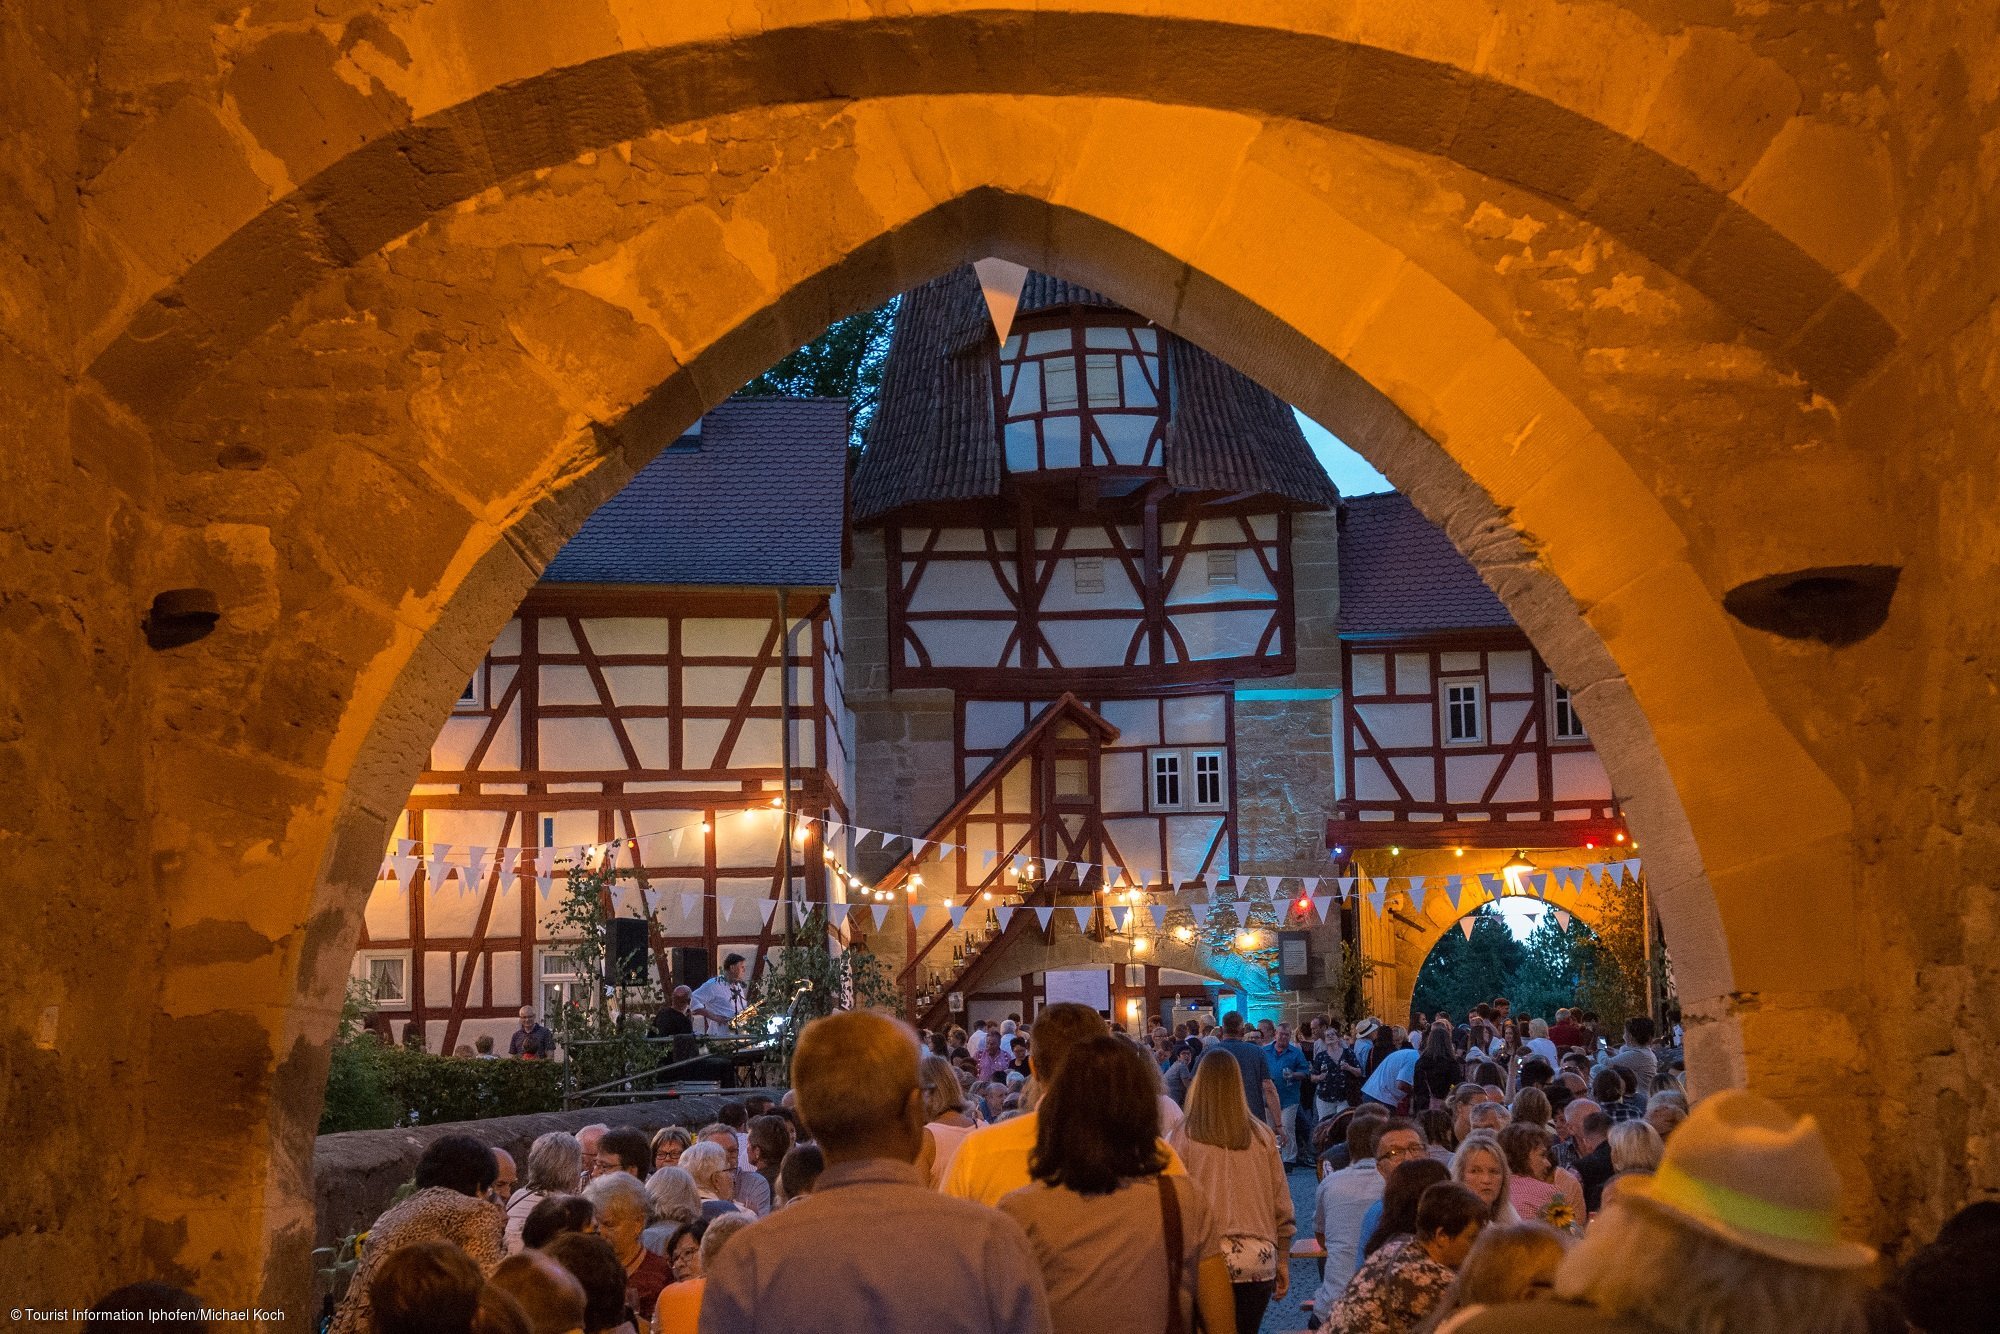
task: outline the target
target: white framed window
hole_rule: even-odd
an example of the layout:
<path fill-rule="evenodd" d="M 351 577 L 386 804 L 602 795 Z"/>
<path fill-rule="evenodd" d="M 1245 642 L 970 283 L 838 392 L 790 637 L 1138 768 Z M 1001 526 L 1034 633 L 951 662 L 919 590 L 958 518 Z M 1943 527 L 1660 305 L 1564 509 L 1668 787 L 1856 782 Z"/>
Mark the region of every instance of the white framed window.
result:
<path fill-rule="evenodd" d="M 1239 581 L 1238 570 L 1238 552 L 1233 549 L 1207 552 L 1207 563 L 1208 583 L 1211 587 L 1236 585 Z"/>
<path fill-rule="evenodd" d="M 1443 736 L 1445 744 L 1477 744 L 1485 741 L 1484 700 L 1483 682 L 1470 678 L 1445 679 L 1440 682 Z"/>
<path fill-rule="evenodd" d="M 1192 807 L 1199 809 L 1217 809 L 1226 805 L 1226 785 L 1224 777 L 1224 753 L 1219 750 L 1200 750 L 1191 753 L 1191 766 L 1193 777 Z"/>
<path fill-rule="evenodd" d="M 1582 719 L 1576 709 L 1570 692 L 1565 686 L 1551 682 L 1551 738 L 1556 741 L 1575 742 L 1588 740 Z"/>
<path fill-rule="evenodd" d="M 486 670 L 483 663 L 473 674 L 454 704 L 454 712 L 474 712 L 483 711 L 486 706 Z"/>
<path fill-rule="evenodd" d="M 1102 557 L 1077 557 L 1072 560 L 1074 592 L 1078 594 L 1102 594 L 1105 590 L 1105 579 Z"/>
<path fill-rule="evenodd" d="M 1148 754 L 1150 808 L 1154 810 L 1178 810 L 1183 808 L 1183 757 L 1179 750 L 1154 750 Z"/>
<path fill-rule="evenodd" d="M 408 1010 L 411 1004 L 410 981 L 413 954 L 408 950 L 362 951 L 356 957 L 353 974 L 370 985 L 377 1008 L 387 1010 Z"/>
<path fill-rule="evenodd" d="M 593 999 L 592 982 L 582 971 L 575 957 L 562 946 L 544 948 L 538 951 L 537 972 L 541 1010 L 545 1019 L 570 1003 L 587 1004 Z"/>
<path fill-rule="evenodd" d="M 1227 765 L 1226 752 L 1220 749 L 1156 749 L 1148 752 L 1149 808 L 1154 811 L 1184 811 L 1225 809 L 1228 803 Z"/>

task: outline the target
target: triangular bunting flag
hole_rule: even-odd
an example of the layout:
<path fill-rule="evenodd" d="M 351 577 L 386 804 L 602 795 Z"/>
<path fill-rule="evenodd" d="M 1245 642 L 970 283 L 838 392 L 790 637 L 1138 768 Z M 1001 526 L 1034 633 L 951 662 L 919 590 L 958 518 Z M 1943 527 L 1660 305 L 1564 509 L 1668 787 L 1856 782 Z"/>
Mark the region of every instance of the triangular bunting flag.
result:
<path fill-rule="evenodd" d="M 1202 875 L 1201 880 L 1208 895 L 1212 897 L 1216 891 L 1219 875 L 1212 870 Z"/>
<path fill-rule="evenodd" d="M 483 846 L 473 846 L 468 848 L 468 863 L 465 875 L 471 886 L 478 887 L 483 885 L 488 867 L 489 849 Z"/>
<path fill-rule="evenodd" d="M 763 922 L 767 927 L 772 921 L 774 916 L 782 901 L 776 899 L 764 901 L 762 909 L 762 916 Z"/>
<path fill-rule="evenodd" d="M 1039 860 L 1044 878 L 1053 879 L 1056 875 L 1058 868 L 1066 864 L 1059 859 L 1044 858 Z"/>
<path fill-rule="evenodd" d="M 1338 897 L 1344 902 L 1349 899 L 1352 895 L 1357 883 L 1357 877 L 1337 877 L 1336 882 Z"/>
<path fill-rule="evenodd" d="M 1039 925 L 1045 932 L 1048 928 L 1054 911 L 1054 907 L 1042 906 L 1033 909 Z"/>
<path fill-rule="evenodd" d="M 1458 923 L 1466 940 L 1470 941 L 1477 924 L 1477 918 L 1475 914 L 1468 914 L 1460 919 Z"/>
<path fill-rule="evenodd" d="M 1416 912 L 1421 913 L 1427 893 L 1426 887 L 1426 878 L 1421 876 L 1408 877 L 1406 888 L 1413 908 Z"/>
<path fill-rule="evenodd" d="M 922 862 L 926 849 L 931 846 L 929 841 L 921 839 L 913 839 L 911 857 L 914 862 Z"/>
<path fill-rule="evenodd" d="M 1322 877 L 1307 877 L 1302 880 L 1303 892 L 1308 896 L 1316 897 Z"/>
<path fill-rule="evenodd" d="M 385 858 L 378 867 L 377 882 L 394 878 L 394 868 L 389 859 Z"/>
<path fill-rule="evenodd" d="M 1071 908 L 1080 932 L 1088 932 L 1092 915 L 1096 909 L 1088 905 L 1079 905 Z"/>
<path fill-rule="evenodd" d="M 546 899 L 552 891 L 553 878 L 552 874 L 539 874 L 535 877 L 539 896 Z"/>
<path fill-rule="evenodd" d="M 1548 892 L 1548 886 L 1549 876 L 1544 872 L 1534 872 L 1524 877 L 1525 882 L 1533 894 L 1545 900 Z"/>
<path fill-rule="evenodd" d="M 497 864 L 497 884 L 499 892 L 504 895 L 512 890 L 519 877 L 519 852 L 513 849 L 501 849 Z"/>
<path fill-rule="evenodd" d="M 1379 915 L 1384 912 L 1387 898 L 1387 889 L 1377 889 L 1367 896 L 1369 901 L 1375 912 Z"/>
<path fill-rule="evenodd" d="M 992 849 L 986 849 L 982 855 L 982 871 L 990 869 L 998 854 Z"/>
<path fill-rule="evenodd" d="M 1385 897 L 1389 889 L 1391 878 L 1387 876 L 1369 877 L 1374 887 L 1374 891 L 1376 895 Z"/>
<path fill-rule="evenodd" d="M 1566 932 L 1570 929 L 1573 919 L 1571 914 L 1561 908 L 1555 908 L 1554 914 L 1559 927 Z"/>
<path fill-rule="evenodd" d="M 1462 877 L 1454 875 L 1446 878 L 1444 889 L 1448 902 L 1454 911 L 1459 908 L 1462 888 Z"/>
<path fill-rule="evenodd" d="M 1505 885 L 1504 878 L 1494 873 L 1480 873 L 1479 878 L 1480 885 L 1490 899 L 1497 899 L 1503 896 Z"/>
<path fill-rule="evenodd" d="M 1167 905 L 1155 903 L 1150 906 L 1149 910 L 1153 920 L 1156 931 L 1164 930 L 1164 926 L 1168 911 Z"/>
<path fill-rule="evenodd" d="M 1601 863 L 1591 863 L 1585 867 L 1586 874 L 1593 881 L 1600 879 L 1605 874 L 1605 866 Z"/>
<path fill-rule="evenodd" d="M 1332 896 L 1313 896 L 1312 901 L 1315 910 L 1321 921 L 1325 921 L 1329 910 L 1334 900 Z"/>
<path fill-rule="evenodd" d="M 437 888 L 452 869 L 446 861 L 453 845 L 445 843 L 434 843 L 430 847 L 425 864 L 427 882 L 433 888 Z"/>
<path fill-rule="evenodd" d="M 1016 911 L 1015 907 L 1011 905 L 1004 905 L 994 909 L 998 926 L 1004 932 L 1010 923 Z"/>
<path fill-rule="evenodd" d="M 1025 266 L 1008 260 L 989 257 L 974 262 L 975 273 L 999 343 L 1003 345 L 1007 341 L 1022 295 L 1029 270 Z"/>
<path fill-rule="evenodd" d="M 961 929 L 967 910 L 966 905 L 954 904 L 949 907 L 949 913 L 951 924 L 954 929 Z"/>
<path fill-rule="evenodd" d="M 406 840 L 398 840 L 399 852 L 389 860 L 399 884 L 407 891 L 419 859 L 410 853 L 410 842 Z"/>
<path fill-rule="evenodd" d="M 831 925 L 837 928 L 844 926 L 853 905 L 845 903 L 829 904 L 827 911 Z"/>
<path fill-rule="evenodd" d="M 870 910 L 873 916 L 876 928 L 880 930 L 884 925 L 891 905 L 878 903 L 870 906 Z"/>
<path fill-rule="evenodd" d="M 909 908 L 915 930 L 922 931 L 925 921 L 935 905 L 912 903 Z"/>

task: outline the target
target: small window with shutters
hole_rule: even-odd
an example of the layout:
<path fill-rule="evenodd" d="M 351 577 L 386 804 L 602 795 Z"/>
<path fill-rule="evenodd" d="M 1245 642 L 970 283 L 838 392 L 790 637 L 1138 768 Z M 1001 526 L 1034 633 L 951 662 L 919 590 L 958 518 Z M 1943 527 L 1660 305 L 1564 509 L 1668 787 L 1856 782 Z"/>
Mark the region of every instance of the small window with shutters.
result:
<path fill-rule="evenodd" d="M 1102 594 L 1105 590 L 1105 577 L 1102 557 L 1077 557 L 1072 560 L 1074 592 L 1080 595 Z"/>

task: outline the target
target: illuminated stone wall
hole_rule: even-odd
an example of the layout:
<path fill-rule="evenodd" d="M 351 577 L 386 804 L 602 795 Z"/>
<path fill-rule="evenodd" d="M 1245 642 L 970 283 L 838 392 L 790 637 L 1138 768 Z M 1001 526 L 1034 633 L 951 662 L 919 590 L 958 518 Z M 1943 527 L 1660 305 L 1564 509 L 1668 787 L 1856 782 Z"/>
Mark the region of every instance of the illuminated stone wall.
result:
<path fill-rule="evenodd" d="M 663 439 L 824 324 L 966 260 L 997 253 L 1080 281 L 1214 349 L 1364 450 L 1479 566 L 1578 700 L 1645 852 L 1690 1017 L 1690 1060 L 1704 1085 L 1743 1081 L 1824 1117 L 1848 1177 L 1851 1222 L 1886 1239 L 1998 1187 L 1994 847 L 1995 493 L 2000 483 L 2000 157 L 1992 3 L 1897 3 L 1878 11 L 1524 0 L 1302 7 L 1291 0 L 993 0 L 974 13 L 946 0 L 689 5 L 613 0 L 254 3 L 233 14 L 162 0 L 94 7 L 29 0 L 0 15 L 0 172 L 0 431 L 0 812 L 16 905 L 4 933 L 8 1178 L 0 1270 L 49 1305 L 81 1303 L 140 1273 L 193 1281 L 219 1307 L 300 1300 L 310 1234 L 308 1152 L 339 990 L 387 829 L 466 674 L 560 541 L 643 461 L 631 439 Z M 1885 626 L 1841 649 L 1746 628 L 1721 609 L 1726 592 L 1761 576 L 1857 563 L 1903 567 Z M 149 651 L 138 626 L 156 592 L 211 589 L 222 621 L 198 644 Z"/>

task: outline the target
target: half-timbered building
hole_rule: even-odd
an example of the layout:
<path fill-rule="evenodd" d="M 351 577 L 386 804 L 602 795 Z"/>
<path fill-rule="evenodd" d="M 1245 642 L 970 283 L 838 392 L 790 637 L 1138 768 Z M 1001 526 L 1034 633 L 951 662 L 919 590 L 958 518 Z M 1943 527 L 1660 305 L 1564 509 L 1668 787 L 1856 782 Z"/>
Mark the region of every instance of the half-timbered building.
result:
<path fill-rule="evenodd" d="M 1628 843 L 1622 812 L 1572 694 L 1554 675 L 1473 567 L 1403 495 L 1391 493 L 1346 499 L 1341 520 L 1339 622 L 1345 687 L 1341 712 L 1339 794 L 1325 833 L 1330 854 L 1363 876 L 1424 876 L 1437 885 L 1485 874 L 1519 893 L 1523 873 L 1613 860 Z M 1365 914 L 1361 938 L 1377 973 L 1372 991 L 1382 1013 L 1396 1013 L 1429 946 L 1458 913 L 1438 894 L 1419 912 L 1400 893 L 1385 912 Z"/>
<path fill-rule="evenodd" d="M 905 911 L 870 943 L 894 965 L 917 1018 L 1028 1012 L 1048 993 L 1095 995 L 1122 1018 L 1161 1013 L 1176 991 L 1201 996 L 1224 962 L 1160 931 L 1140 907 L 1208 876 L 1317 874 L 1325 858 L 1319 837 L 1332 792 L 1331 723 L 1338 683 L 1332 511 L 1340 500 L 1284 404 L 1203 350 L 1085 288 L 1031 273 L 1003 342 L 971 270 L 958 270 L 905 295 L 877 412 L 854 483 L 855 556 L 845 586 L 850 699 L 857 720 L 856 821 L 959 849 L 943 860 L 863 854 L 864 867 L 904 903 L 969 908 L 963 926 Z M 1004 901 L 1055 911 L 1013 913 L 1004 931 L 987 914 Z M 1246 971 L 1232 981 L 1261 999 L 1272 983 Z"/>
<path fill-rule="evenodd" d="M 549 919 L 574 847 L 618 843 L 621 915 L 656 918 L 650 965 L 664 980 L 700 982 L 727 948 L 757 959 L 772 940 L 773 916 L 763 906 L 788 885 L 792 895 L 823 899 L 826 868 L 807 822 L 787 840 L 783 806 L 789 790 L 797 813 L 840 821 L 848 815 L 838 592 L 844 533 L 847 424 L 844 400 L 736 399 L 665 448 L 560 551 L 478 667 L 429 753 L 368 906 L 356 966 L 388 1014 L 423 1023 L 430 1050 L 448 1050 L 488 1033 L 504 1044 L 522 1003 L 547 1010 L 598 983 L 581 975 Z"/>

